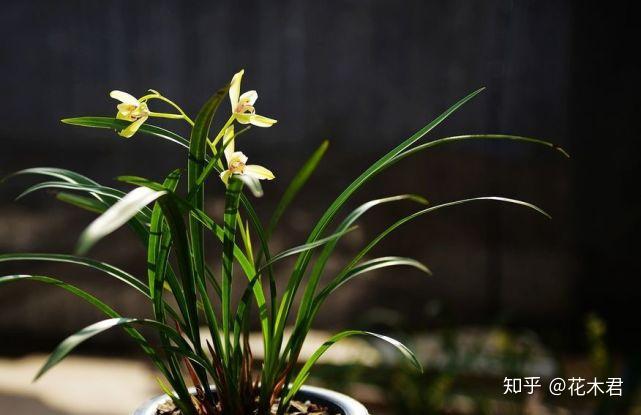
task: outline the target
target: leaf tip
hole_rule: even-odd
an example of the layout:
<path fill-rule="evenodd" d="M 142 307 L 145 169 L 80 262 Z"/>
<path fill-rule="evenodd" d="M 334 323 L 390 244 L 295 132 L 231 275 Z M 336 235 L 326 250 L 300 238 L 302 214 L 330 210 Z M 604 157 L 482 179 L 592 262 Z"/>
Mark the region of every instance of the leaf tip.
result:
<path fill-rule="evenodd" d="M 410 199 L 420 204 L 425 205 L 429 205 L 430 203 L 428 199 L 420 195 L 411 195 Z"/>
<path fill-rule="evenodd" d="M 93 244 L 87 239 L 85 235 L 81 235 L 74 249 L 74 254 L 80 256 L 82 256 L 86 254 Z"/>
<path fill-rule="evenodd" d="M 567 158 L 571 158 L 570 154 L 565 150 L 561 147 L 557 145 L 553 144 L 552 147 L 556 150 L 560 152 L 562 154 Z"/>

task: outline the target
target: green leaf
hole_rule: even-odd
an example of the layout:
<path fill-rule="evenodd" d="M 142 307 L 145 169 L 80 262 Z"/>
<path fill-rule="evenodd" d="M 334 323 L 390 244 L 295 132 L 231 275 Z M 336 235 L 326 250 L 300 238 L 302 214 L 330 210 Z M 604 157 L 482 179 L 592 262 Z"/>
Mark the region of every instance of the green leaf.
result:
<path fill-rule="evenodd" d="M 25 261 L 42 261 L 49 262 L 68 263 L 87 267 L 98 270 L 112 277 L 117 279 L 138 291 L 145 296 L 149 298 L 149 290 L 146 284 L 145 284 L 132 275 L 109 264 L 98 261 L 93 259 L 64 254 L 28 253 L 18 253 L 14 254 L 0 254 L 0 263 L 4 262 Z"/>
<path fill-rule="evenodd" d="M 306 335 L 307 322 L 311 317 L 314 294 L 319 283 L 325 266 L 336 246 L 338 242 L 338 237 L 329 242 L 323 249 L 319 255 L 313 268 L 302 299 L 299 308 L 293 334 L 289 338 L 286 350 L 294 349 L 292 359 L 295 359 L 300 349 L 303 345 Z M 380 205 L 388 203 L 407 200 L 423 204 L 428 204 L 427 200 L 420 196 L 409 194 L 400 195 L 377 199 L 367 202 L 352 211 L 340 224 L 336 231 L 340 233 L 347 229 L 364 214 L 369 210 Z"/>
<path fill-rule="evenodd" d="M 97 182 L 73 171 L 57 168 L 43 167 L 22 170 L 13 174 L 9 177 L 29 174 L 38 175 L 42 175 L 55 178 L 71 184 L 73 186 L 66 186 L 70 190 L 87 192 L 93 199 L 88 198 L 65 192 L 60 192 L 55 196 L 62 201 L 92 212 L 99 213 L 103 212 L 119 200 L 124 196 L 124 192 L 99 185 Z M 143 212 L 128 223 L 141 240 L 147 245 L 147 228 L 148 218 Z M 60 182 L 48 182 L 50 185 L 41 185 L 37 189 L 56 188 L 61 188 Z M 102 194 L 96 193 L 95 189 L 99 189 Z"/>
<path fill-rule="evenodd" d="M 243 182 L 234 175 L 229 178 L 226 193 L 224 219 L 224 230 L 223 247 L 221 295 L 222 299 L 222 318 L 223 338 L 225 346 L 225 361 L 231 358 L 231 340 L 229 336 L 232 323 L 231 318 L 232 285 L 233 269 L 233 252 L 235 245 L 235 239 L 237 218 L 241 191 L 242 193 Z"/>
<path fill-rule="evenodd" d="M 165 221 L 160 204 L 156 202 L 153 207 L 150 224 L 147 252 L 149 291 L 154 304 L 155 316 L 159 321 L 164 321 L 162 302 L 162 293 L 165 280 L 171 243 L 169 228 Z M 176 170 L 169 174 L 164 183 L 165 187 L 173 192 L 176 188 L 180 178 L 180 171 Z M 178 298 L 181 298 L 181 288 L 176 284 L 170 283 L 173 292 L 178 291 Z"/>
<path fill-rule="evenodd" d="M 80 344 L 88 339 L 109 329 L 115 326 L 133 322 L 136 320 L 129 318 L 113 318 L 90 325 L 69 337 L 57 346 L 37 374 L 35 378 L 37 380 L 49 370 L 61 361 L 75 348 Z"/>
<path fill-rule="evenodd" d="M 541 145 L 556 150 L 569 159 L 570 156 L 564 149 L 550 142 L 538 139 L 528 137 L 500 134 L 477 134 L 475 135 L 463 135 L 446 137 L 434 140 L 417 146 L 403 152 L 396 156 L 394 162 L 397 162 L 406 157 L 429 148 L 460 141 L 477 140 L 491 140 L 514 141 Z"/>
<path fill-rule="evenodd" d="M 501 197 L 487 196 L 485 197 L 478 197 L 458 200 L 433 206 L 416 212 L 397 221 L 382 232 L 375 238 L 364 248 L 360 251 L 344 269 L 345 270 L 353 267 L 375 246 L 388 235 L 399 227 L 419 217 L 428 213 L 449 207 L 464 204 L 481 201 L 496 201 L 519 205 L 533 210 L 550 219 L 550 215 L 535 205 L 520 200 Z"/>
<path fill-rule="evenodd" d="M 72 285 L 51 277 L 34 275 L 9 275 L 0 277 L 0 286 L 10 283 L 24 281 L 31 281 L 40 282 L 51 285 L 57 286 L 84 300 L 111 318 L 120 318 L 121 316 L 106 304 L 94 296 Z M 152 360 L 157 368 L 164 374 L 169 377 L 168 372 L 161 359 L 157 356 L 155 352 L 147 343 L 144 337 L 137 331 L 131 328 L 126 328 L 125 330 L 129 336 L 139 343 L 144 351 Z M 45 373 L 41 371 L 38 377 Z"/>
<path fill-rule="evenodd" d="M 284 400 L 284 405 L 288 405 L 292 398 L 300 389 L 307 378 L 312 367 L 316 362 L 332 345 L 345 338 L 355 335 L 359 335 L 372 336 L 382 340 L 390 344 L 399 350 L 418 370 L 423 371 L 422 367 L 413 352 L 400 342 L 390 337 L 375 333 L 358 330 L 348 330 L 339 333 L 333 336 L 314 352 L 310 358 L 306 362 L 294 380 L 291 387 Z"/>
<path fill-rule="evenodd" d="M 412 258 L 392 256 L 382 257 L 366 261 L 356 266 L 351 267 L 342 272 L 325 287 L 314 299 L 314 308 L 338 288 L 357 276 L 377 269 L 385 268 L 395 266 L 407 266 L 415 268 L 431 276 L 432 272 L 422 263 Z"/>
<path fill-rule="evenodd" d="M 350 228 L 344 229 L 329 236 L 318 240 L 312 243 L 308 243 L 293 247 L 286 250 L 280 252 L 272 257 L 272 258 L 269 262 L 265 263 L 258 269 L 257 274 L 271 265 L 287 257 L 303 252 L 311 250 L 329 243 L 338 239 L 344 235 L 358 228 L 355 226 Z"/>
<path fill-rule="evenodd" d="M 199 327 L 197 309 L 196 282 L 187 230 L 179 209 L 173 197 L 164 197 L 159 199 L 159 203 L 170 230 L 179 272 L 181 279 L 182 291 L 185 297 L 185 306 L 187 313 L 186 322 L 190 329 L 189 336 L 197 349 L 200 347 Z"/>
<path fill-rule="evenodd" d="M 310 276 L 305 291 L 299 310 L 299 319 L 304 318 L 310 307 L 312 299 L 321 277 L 324 269 L 340 238 L 336 238 L 326 244 L 315 263 Z M 374 207 L 389 203 L 408 200 L 422 204 L 428 204 L 426 199 L 418 195 L 408 194 L 400 195 L 377 199 L 365 203 L 352 211 L 341 223 L 335 232 L 340 233 L 347 229 L 365 213 Z"/>
<path fill-rule="evenodd" d="M 106 129 L 110 129 L 117 132 L 129 126 L 130 122 L 125 120 L 121 120 L 109 117 L 78 117 L 74 118 L 61 119 L 61 122 L 72 125 L 79 126 Z M 148 123 L 144 123 L 137 132 L 158 137 L 170 141 L 186 148 L 189 148 L 189 144 L 188 140 L 173 132 L 157 126 L 152 125 Z"/>
<path fill-rule="evenodd" d="M 416 212 L 399 220 L 387 228 L 375 238 L 353 258 L 333 280 L 327 285 L 325 289 L 314 298 L 312 305 L 308 306 L 308 313 L 297 324 L 296 329 L 285 350 L 297 350 L 302 344 L 302 338 L 309 328 L 320 307 L 324 301 L 333 291 L 352 278 L 369 270 L 370 265 L 375 267 L 371 269 L 380 268 L 385 262 L 385 258 L 381 258 L 363 263 L 358 265 L 359 261 L 389 234 L 404 224 L 428 213 L 445 208 L 468 203 L 480 201 L 496 201 L 514 204 L 529 208 L 549 218 L 548 214 L 536 206 L 529 203 L 518 200 L 500 197 L 480 197 L 476 198 L 465 199 L 433 206 Z M 392 261 L 388 266 L 393 266 L 397 264 Z M 409 263 L 397 265 L 406 265 L 415 266 Z M 382 259 L 382 263 L 377 262 Z"/>
<path fill-rule="evenodd" d="M 129 326 L 134 323 L 148 325 L 169 336 L 178 345 L 179 349 L 189 353 L 191 349 L 187 343 L 176 331 L 161 323 L 153 320 L 135 319 L 131 318 L 117 317 L 98 322 L 86 327 L 67 338 L 56 347 L 38 373 L 35 378 L 37 380 L 49 370 L 60 362 L 66 357 L 78 346 L 89 339 L 112 328 L 120 326 Z"/>
<path fill-rule="evenodd" d="M 203 171 L 206 162 L 207 138 L 213 118 L 220 104 L 227 95 L 229 88 L 229 83 L 215 93 L 202 107 L 197 116 L 190 136 L 188 166 L 188 199 L 198 210 L 204 210 L 204 188 L 197 185 L 197 181 Z M 194 290 L 198 287 L 206 292 L 201 292 L 201 297 L 206 309 L 211 307 L 210 301 L 206 291 L 205 280 L 204 231 L 201 223 L 190 214 L 189 219 L 189 234 L 185 246 L 191 250 L 186 252 L 193 261 L 192 275 L 190 284 Z M 207 395 L 211 395 L 209 384 L 205 376 L 203 383 Z M 196 353 L 202 353 L 199 339 L 195 341 Z M 197 326 L 194 335 L 198 335 Z M 208 313 L 208 319 L 212 316 Z"/>
<path fill-rule="evenodd" d="M 119 200 L 127 194 L 119 190 L 103 186 L 97 185 L 81 184 L 66 182 L 59 182 L 49 181 L 36 184 L 23 191 L 16 199 L 17 200 L 22 198 L 38 190 L 51 189 L 59 189 L 83 192 L 86 192 L 92 195 L 104 196 L 108 198 L 105 202 L 114 202 Z M 141 213 L 147 221 L 150 213 L 150 210 L 146 208 L 141 211 Z"/>
<path fill-rule="evenodd" d="M 442 122 L 462 106 L 481 92 L 484 88 L 477 90 L 460 100 L 414 134 L 386 154 L 368 168 L 347 187 L 335 200 L 325 212 L 309 235 L 307 242 L 312 242 L 319 238 L 339 210 L 361 186 L 387 167 L 394 163 L 395 157 L 402 153 Z M 280 304 L 275 324 L 275 333 L 282 333 L 293 302 L 294 297 L 311 257 L 311 253 L 308 251 L 301 254 L 296 262 L 293 274 L 288 283 Z M 280 345 L 280 338 L 274 349 L 279 351 Z"/>
<path fill-rule="evenodd" d="M 112 206 L 96 219 L 85 229 L 81 235 L 76 249 L 78 253 L 86 253 L 94 244 L 126 223 L 136 215 L 141 209 L 165 194 L 165 191 L 156 191 L 152 190 L 147 187 L 138 187 L 126 195 Z"/>
<path fill-rule="evenodd" d="M 42 175 L 66 181 L 70 183 L 91 185 L 98 186 L 98 183 L 78 173 L 68 170 L 59 168 L 47 167 L 39 167 L 35 168 L 31 168 L 18 171 L 8 176 L 7 178 L 23 175 L 33 174 L 34 175 Z"/>
<path fill-rule="evenodd" d="M 59 192 L 56 194 L 56 198 L 61 201 L 66 203 L 80 208 L 91 212 L 100 214 L 104 212 L 108 207 L 103 203 L 91 198 L 70 193 L 66 192 Z"/>
<path fill-rule="evenodd" d="M 308 160 L 303 165 L 291 181 L 277 205 L 271 218 L 266 233 L 268 237 L 272 234 L 287 208 L 295 198 L 298 193 L 308 181 L 322 159 L 329 146 L 329 141 L 325 140 L 314 152 Z"/>

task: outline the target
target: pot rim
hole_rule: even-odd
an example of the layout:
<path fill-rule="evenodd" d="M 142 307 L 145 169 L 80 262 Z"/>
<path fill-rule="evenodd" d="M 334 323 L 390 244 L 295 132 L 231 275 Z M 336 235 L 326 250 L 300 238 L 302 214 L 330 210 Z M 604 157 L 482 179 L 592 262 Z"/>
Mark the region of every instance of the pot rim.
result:
<path fill-rule="evenodd" d="M 322 400 L 328 401 L 340 408 L 345 415 L 368 415 L 369 413 L 363 404 L 347 395 L 321 387 L 309 386 L 303 385 L 300 392 L 313 400 L 315 398 Z M 133 415 L 155 415 L 158 406 L 170 398 L 165 394 L 152 398 L 136 410 Z M 190 392 L 195 392 L 195 388 L 190 388 Z"/>

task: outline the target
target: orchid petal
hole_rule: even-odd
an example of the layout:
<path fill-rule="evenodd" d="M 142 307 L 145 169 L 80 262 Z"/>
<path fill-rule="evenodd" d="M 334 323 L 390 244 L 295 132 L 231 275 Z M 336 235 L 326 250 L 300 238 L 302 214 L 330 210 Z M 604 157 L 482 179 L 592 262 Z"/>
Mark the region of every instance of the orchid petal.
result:
<path fill-rule="evenodd" d="M 249 123 L 256 126 L 261 127 L 270 127 L 277 122 L 277 120 L 266 117 L 259 115 L 254 114 L 249 116 Z"/>
<path fill-rule="evenodd" d="M 256 101 L 257 101 L 258 97 L 258 93 L 254 90 L 249 90 L 251 91 L 247 91 L 240 96 L 239 98 L 239 102 L 244 102 L 242 101 L 246 100 L 248 105 L 253 106 Z"/>
<path fill-rule="evenodd" d="M 234 161 L 238 161 L 243 164 L 244 164 L 247 162 L 248 158 L 243 152 L 238 151 L 236 152 L 231 153 L 230 157 L 230 161 L 232 162 Z"/>
<path fill-rule="evenodd" d="M 253 116 L 254 115 L 243 113 L 245 114 L 236 113 L 235 116 L 236 120 L 241 124 L 248 124 L 250 123 Z"/>
<path fill-rule="evenodd" d="M 127 127 L 117 134 L 124 137 L 129 138 L 135 134 L 142 124 L 146 121 L 148 117 L 147 116 L 143 116 L 137 120 L 132 123 Z"/>
<path fill-rule="evenodd" d="M 133 105 L 137 107 L 140 104 L 138 100 L 130 94 L 122 91 L 116 90 L 114 90 L 110 92 L 110 97 L 120 101 L 123 103 Z"/>
<path fill-rule="evenodd" d="M 224 184 L 227 185 L 228 183 L 229 178 L 232 174 L 230 170 L 226 170 L 220 173 L 220 177 Z"/>
<path fill-rule="evenodd" d="M 275 178 L 272 172 L 264 167 L 259 165 L 246 165 L 245 167 L 244 174 L 248 176 L 253 177 L 260 180 L 271 180 Z"/>
<path fill-rule="evenodd" d="M 234 112 L 237 105 L 239 101 L 240 91 L 240 87 L 244 70 L 241 70 L 233 76 L 230 86 L 229 91 L 229 95 L 231 103 L 232 112 Z"/>

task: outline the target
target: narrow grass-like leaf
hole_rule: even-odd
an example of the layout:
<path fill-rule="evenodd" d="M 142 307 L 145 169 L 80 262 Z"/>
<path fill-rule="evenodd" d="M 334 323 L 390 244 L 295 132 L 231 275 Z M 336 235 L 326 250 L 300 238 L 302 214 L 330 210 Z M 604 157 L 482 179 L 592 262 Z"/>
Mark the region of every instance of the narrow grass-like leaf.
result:
<path fill-rule="evenodd" d="M 200 210 L 204 210 L 204 188 L 195 184 L 202 173 L 206 163 L 207 137 L 214 116 L 221 102 L 226 96 L 230 85 L 226 85 L 215 93 L 201 108 L 196 118 L 195 123 L 191 131 L 189 149 L 187 187 L 190 201 Z M 206 289 L 205 280 L 204 231 L 200 223 L 190 215 L 189 220 L 189 239 L 193 264 L 193 279 L 198 281 L 194 286 L 202 287 Z M 206 376 L 202 381 L 206 394 L 213 399 Z M 210 302 L 209 297 L 206 292 L 201 297 L 203 302 Z M 202 353 L 201 346 L 199 340 L 195 351 Z"/>
<path fill-rule="evenodd" d="M 70 336 L 58 345 L 51 354 L 34 379 L 39 378 L 69 355 L 74 349 L 87 340 L 109 329 L 120 326 L 129 326 L 133 323 L 148 325 L 169 336 L 177 344 L 178 348 L 188 353 L 190 352 L 190 347 L 185 341 L 176 331 L 161 323 L 153 320 L 136 319 L 130 318 L 118 317 L 101 321 L 90 325 Z"/>
<path fill-rule="evenodd" d="M 72 125 L 79 126 L 106 129 L 110 129 L 118 132 L 130 125 L 130 121 L 122 120 L 110 117 L 77 117 L 73 118 L 62 119 L 61 122 Z M 148 123 L 144 123 L 138 130 L 138 133 L 150 135 L 170 141 L 186 148 L 189 148 L 189 144 L 188 140 L 173 132 L 157 126 L 152 125 Z"/>
<path fill-rule="evenodd" d="M 492 140 L 513 141 L 540 145 L 554 149 L 569 159 L 570 156 L 564 149 L 550 142 L 538 139 L 528 137 L 500 134 L 476 134 L 474 135 L 463 135 L 446 137 L 434 140 L 417 146 L 403 152 L 396 156 L 394 162 L 397 162 L 404 158 L 429 148 L 441 145 L 460 141 L 479 140 Z"/>
<path fill-rule="evenodd" d="M 287 208 L 295 198 L 298 193 L 308 181 L 322 159 L 329 146 L 329 141 L 325 140 L 314 152 L 310 157 L 303 165 L 291 181 L 277 205 L 271 218 L 267 230 L 267 237 L 271 236 L 280 220 Z"/>
<path fill-rule="evenodd" d="M 264 264 L 258 269 L 258 273 L 277 262 L 283 259 L 296 254 L 314 249 L 329 243 L 338 239 L 357 228 L 356 226 L 345 229 L 343 229 L 327 237 L 318 240 L 312 243 L 304 244 L 290 248 L 275 254 L 269 262 Z"/>
<path fill-rule="evenodd" d="M 32 281 L 39 282 L 59 287 L 86 301 L 109 317 L 114 318 L 121 318 L 121 316 L 106 304 L 91 294 L 72 285 L 51 277 L 36 275 L 26 275 L 10 275 L 0 277 L 0 286 L 10 283 L 25 281 Z M 132 328 L 125 328 L 125 330 L 130 337 L 140 344 L 144 352 L 149 356 L 156 367 L 166 376 L 170 379 L 172 377 L 162 361 L 156 354 L 154 350 L 149 346 L 145 338 L 136 330 Z"/>
<path fill-rule="evenodd" d="M 156 312 L 156 320 L 164 321 L 162 313 L 162 294 L 171 242 L 169 230 L 164 218 L 160 204 L 156 202 L 152 210 L 149 233 L 149 238 L 147 250 L 149 290 Z M 176 189 L 180 176 L 180 172 L 176 170 L 169 174 L 163 185 L 171 191 Z M 171 289 L 181 290 L 177 286 Z"/>
<path fill-rule="evenodd" d="M 139 187 L 130 192 L 107 210 L 89 225 L 81 235 L 76 249 L 78 253 L 82 253 L 86 252 L 98 241 L 132 219 L 141 209 L 165 194 L 165 191 L 155 191 L 145 187 Z"/>
<path fill-rule="evenodd" d="M 200 338 L 199 338 L 195 274 L 193 269 L 193 265 L 187 231 L 182 217 L 180 211 L 173 198 L 169 197 L 163 197 L 159 199 L 159 203 L 170 230 L 181 279 L 182 289 L 184 295 L 187 314 L 185 318 L 190 330 L 188 334 L 197 351 L 200 346 Z"/>
<path fill-rule="evenodd" d="M 405 257 L 387 256 L 369 260 L 350 268 L 338 276 L 324 288 L 319 293 L 314 300 L 314 308 L 338 288 L 357 276 L 374 270 L 379 269 L 396 266 L 407 266 L 415 268 L 431 276 L 432 272 L 422 263 L 414 259 Z"/>
<path fill-rule="evenodd" d="M 335 238 L 325 245 L 314 265 L 312 272 L 306 287 L 304 295 L 299 308 L 299 320 L 304 318 L 309 309 L 314 294 L 319 282 L 324 269 L 340 238 Z M 337 229 L 337 233 L 341 233 L 347 229 L 363 215 L 372 208 L 389 203 L 407 200 L 423 204 L 428 204 L 427 200 L 419 195 L 408 194 L 400 195 L 377 199 L 367 202 L 352 211 L 341 223 Z"/>
<path fill-rule="evenodd" d="M 75 264 L 98 270 L 110 276 L 119 280 L 138 291 L 140 293 L 149 298 L 149 287 L 132 275 L 120 269 L 109 264 L 92 259 L 72 255 L 62 254 L 30 253 L 17 253 L 15 254 L 0 254 L 0 263 L 4 262 L 25 261 L 39 261 L 65 263 Z"/>
<path fill-rule="evenodd" d="M 296 359 L 306 337 L 306 324 L 312 311 L 312 304 L 314 295 L 327 262 L 338 243 L 338 239 L 334 239 L 324 246 L 315 263 L 308 281 L 298 312 L 293 334 L 289 339 L 286 348 L 288 350 L 293 349 L 294 353 L 292 354 L 291 359 Z M 407 200 L 423 204 L 428 204 L 427 200 L 421 196 L 409 194 L 405 194 L 372 200 L 365 203 L 353 210 L 340 224 L 337 229 L 339 233 L 347 229 L 364 214 L 372 208 L 388 203 Z"/>
<path fill-rule="evenodd" d="M 100 214 L 104 212 L 107 208 L 106 204 L 92 198 L 87 197 L 78 195 L 72 193 L 64 192 L 60 192 L 56 194 L 56 198 L 61 201 L 66 203 L 80 208 L 91 212 Z"/>
<path fill-rule="evenodd" d="M 163 293 L 165 281 L 168 283 L 184 318 L 188 318 L 188 312 L 186 308 L 184 293 L 174 274 L 168 266 L 169 253 L 171 246 L 171 237 L 169 228 L 164 218 L 160 204 L 156 202 L 153 208 L 150 222 L 147 252 L 149 290 L 153 305 L 155 320 L 165 323 L 165 311 Z M 173 354 L 169 354 L 167 358 L 170 370 L 175 381 L 174 386 L 180 396 L 189 396 L 189 392 L 184 382 L 180 368 L 180 360 Z M 175 191 L 180 178 L 180 170 L 174 170 L 167 177 L 163 184 L 169 191 Z M 160 340 L 165 348 L 170 347 L 170 339 L 168 334 L 160 332 Z M 173 316 L 176 321 L 180 320 Z"/>
<path fill-rule="evenodd" d="M 311 357 L 308 359 L 295 378 L 284 400 L 284 406 L 288 405 L 292 398 L 300 389 L 304 382 L 307 378 L 311 369 L 318 359 L 333 345 L 337 342 L 345 338 L 356 335 L 372 336 L 382 340 L 390 344 L 396 348 L 418 369 L 422 372 L 422 367 L 413 352 L 400 342 L 390 337 L 375 333 L 358 330 L 349 330 L 338 333 L 329 339 L 313 353 Z"/>
<path fill-rule="evenodd" d="M 80 191 L 89 193 L 92 198 L 87 198 L 67 192 L 58 192 L 56 197 L 62 201 L 92 212 L 99 213 L 103 212 L 125 195 L 124 192 L 102 186 L 93 180 L 76 172 L 64 169 L 48 167 L 39 167 L 19 171 L 8 177 L 23 175 L 41 175 L 58 179 L 76 186 L 66 187 L 70 190 Z M 145 245 L 147 244 L 147 233 L 146 224 L 148 221 L 147 212 L 142 212 L 133 219 L 129 223 L 133 230 Z M 99 189 L 102 194 L 90 191 L 93 189 Z M 52 185 L 51 188 L 60 188 L 60 185 Z"/>
<path fill-rule="evenodd" d="M 308 327 L 318 311 L 321 304 L 327 296 L 341 285 L 356 275 L 346 277 L 352 272 L 367 264 L 365 263 L 358 265 L 359 261 L 389 234 L 401 226 L 417 218 L 434 211 L 458 205 L 481 201 L 496 201 L 519 205 L 533 210 L 549 218 L 551 217 L 544 211 L 538 207 L 529 203 L 514 199 L 499 197 L 478 197 L 455 201 L 437 205 L 418 211 L 399 220 L 387 228 L 373 239 L 368 245 L 356 254 L 350 262 L 343 269 L 325 288 L 322 295 L 320 293 L 314 300 L 314 305 L 311 312 L 301 324 L 303 328 Z M 366 270 L 358 273 L 368 272 Z"/>
<path fill-rule="evenodd" d="M 312 242 L 318 239 L 338 211 L 363 184 L 370 180 L 381 171 L 388 167 L 395 157 L 410 147 L 462 106 L 485 89 L 481 88 L 460 100 L 414 134 L 386 154 L 368 168 L 349 185 L 334 201 L 321 217 L 309 235 L 307 242 Z M 275 334 L 282 333 L 293 302 L 294 297 L 311 257 L 310 252 L 304 252 L 299 256 L 292 275 L 288 283 L 280 304 L 275 324 Z M 282 338 L 278 338 L 273 350 L 279 350 Z"/>
<path fill-rule="evenodd" d="M 243 186 L 243 182 L 238 179 L 236 175 L 231 175 L 227 186 L 225 203 L 224 220 L 223 254 L 222 265 L 222 282 L 221 286 L 222 290 L 222 317 L 223 339 L 225 346 L 225 360 L 230 359 L 232 354 L 231 349 L 230 331 L 232 324 L 231 302 L 232 290 L 233 264 L 236 228 L 240 196 Z"/>
<path fill-rule="evenodd" d="M 397 221 L 378 235 L 364 248 L 359 252 L 345 268 L 346 269 L 353 267 L 375 246 L 388 235 L 399 227 L 425 214 L 453 206 L 475 202 L 484 201 L 495 201 L 518 205 L 531 209 L 544 216 L 550 219 L 550 215 L 540 208 L 530 203 L 515 199 L 492 196 L 486 196 L 484 197 L 479 197 L 464 199 L 432 206 L 409 215 Z"/>
<path fill-rule="evenodd" d="M 84 184 L 98 186 L 100 185 L 93 180 L 76 172 L 70 171 L 70 170 L 52 167 L 39 167 L 35 168 L 29 168 L 18 171 L 6 177 L 5 179 L 22 175 L 42 175 L 77 184 Z"/>

